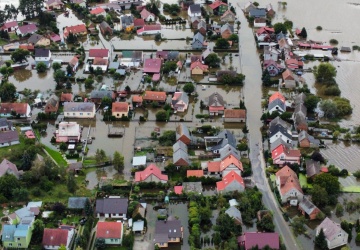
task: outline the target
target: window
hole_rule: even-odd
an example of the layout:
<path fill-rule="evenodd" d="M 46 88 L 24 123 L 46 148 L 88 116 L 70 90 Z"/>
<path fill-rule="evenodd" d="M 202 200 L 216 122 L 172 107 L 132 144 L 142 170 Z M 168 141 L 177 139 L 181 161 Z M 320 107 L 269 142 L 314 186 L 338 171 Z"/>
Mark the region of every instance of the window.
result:
<path fill-rule="evenodd" d="M 84 113 L 80 113 L 81 117 L 83 114 Z"/>
<path fill-rule="evenodd" d="M 70 113 L 67 113 L 67 115 L 70 115 Z"/>
<path fill-rule="evenodd" d="M 75 113 L 72 114 L 75 115 Z"/>
<path fill-rule="evenodd" d="M 18 243 L 19 248 L 21 245 L 21 243 Z"/>
<path fill-rule="evenodd" d="M 90 115 L 90 113 L 87 113 L 87 115 Z"/>

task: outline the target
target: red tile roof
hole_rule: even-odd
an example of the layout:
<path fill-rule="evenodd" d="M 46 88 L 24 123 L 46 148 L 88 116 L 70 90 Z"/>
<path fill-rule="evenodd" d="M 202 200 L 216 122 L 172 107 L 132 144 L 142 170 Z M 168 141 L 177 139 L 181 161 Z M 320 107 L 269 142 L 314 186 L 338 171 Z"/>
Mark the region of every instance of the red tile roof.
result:
<path fill-rule="evenodd" d="M 75 56 L 70 60 L 69 65 L 70 65 L 74 67 L 78 62 L 79 60 L 77 56 Z"/>
<path fill-rule="evenodd" d="M 279 99 L 283 102 L 287 101 L 286 100 L 284 96 L 280 93 L 279 92 L 275 92 L 271 97 L 270 95 L 269 102 L 270 103 L 274 101 L 274 100 Z"/>
<path fill-rule="evenodd" d="M 9 21 L 11 22 L 4 23 L 2 27 L 0 28 L 2 29 L 6 29 L 18 26 L 18 22 L 16 21 Z"/>
<path fill-rule="evenodd" d="M 112 112 L 128 112 L 129 110 L 129 104 L 126 102 L 115 102 L 113 103 L 112 104 Z"/>
<path fill-rule="evenodd" d="M 142 96 L 138 95 L 134 95 L 136 96 L 132 96 L 132 101 L 138 103 L 142 103 L 143 101 L 143 100 Z"/>
<path fill-rule="evenodd" d="M 60 101 L 64 102 L 68 102 L 72 101 L 72 97 L 73 97 L 72 93 L 62 93 L 60 99 Z"/>
<path fill-rule="evenodd" d="M 144 63 L 143 72 L 148 73 L 160 73 L 161 68 L 162 64 L 162 60 L 158 58 L 154 58 L 156 59 L 145 59 Z"/>
<path fill-rule="evenodd" d="M 166 92 L 150 91 L 145 91 L 145 95 L 143 96 L 143 100 L 150 101 L 158 101 L 165 102 L 166 100 Z"/>
<path fill-rule="evenodd" d="M 211 172 L 220 172 L 220 166 L 221 162 L 219 161 L 209 161 L 207 164 L 208 171 Z"/>
<path fill-rule="evenodd" d="M 283 81 L 284 80 L 294 80 L 294 78 L 292 72 L 288 69 L 286 69 L 282 74 Z"/>
<path fill-rule="evenodd" d="M 276 159 L 278 157 L 282 154 L 284 154 L 288 157 L 299 157 L 300 159 L 301 154 L 300 150 L 294 149 L 290 149 L 285 146 L 281 144 L 279 146 L 275 148 L 272 152 L 272 159 Z"/>
<path fill-rule="evenodd" d="M 105 10 L 103 8 L 99 7 L 97 8 L 96 8 L 90 11 L 90 15 L 91 14 L 97 15 L 103 12 L 105 12 Z"/>
<path fill-rule="evenodd" d="M 303 193 L 299 180 L 296 174 L 290 167 L 286 166 L 285 166 L 276 173 L 276 178 L 279 179 L 280 183 L 280 192 L 281 194 L 285 194 L 289 191 L 294 188 L 300 192 Z"/>
<path fill-rule="evenodd" d="M 90 49 L 89 52 L 89 57 L 99 57 L 101 58 L 108 57 L 109 53 L 109 50 L 107 49 Z"/>
<path fill-rule="evenodd" d="M 239 244 L 244 246 L 245 249 L 252 249 L 252 248 L 257 246 L 259 248 L 257 249 L 262 249 L 266 246 L 268 246 L 272 249 L 279 249 L 280 247 L 279 237 L 278 233 L 272 233 L 252 232 L 245 232 L 244 235 L 238 237 L 238 242 Z"/>
<path fill-rule="evenodd" d="M 205 65 L 200 62 L 201 61 L 197 61 L 192 63 L 191 64 L 190 69 L 192 70 L 197 67 L 203 70 L 203 71 L 207 71 L 208 69 L 208 65 Z"/>
<path fill-rule="evenodd" d="M 44 246 L 56 246 L 67 245 L 68 231 L 69 230 L 63 229 L 55 229 L 45 228 L 44 230 L 42 244 Z"/>
<path fill-rule="evenodd" d="M 269 34 L 271 34 L 275 32 L 273 28 L 266 27 L 262 27 L 260 28 L 256 31 L 257 35 L 260 35 L 264 33 Z"/>
<path fill-rule="evenodd" d="M 225 110 L 224 106 L 210 106 L 209 108 L 209 112 L 213 112 L 224 111 Z"/>
<path fill-rule="evenodd" d="M 175 194 L 182 194 L 183 186 L 174 186 L 174 190 Z"/>
<path fill-rule="evenodd" d="M 228 185 L 235 181 L 236 182 L 240 183 L 241 185 L 245 187 L 245 185 L 242 177 L 235 172 L 236 171 L 232 171 L 227 174 L 227 175 L 222 178 L 222 181 L 220 181 L 216 183 L 217 187 L 217 190 L 220 191 L 224 190 Z"/>
<path fill-rule="evenodd" d="M 153 175 L 163 181 L 167 181 L 168 180 L 168 176 L 162 174 L 160 169 L 154 164 L 150 164 L 145 170 L 136 172 L 135 175 L 135 182 L 140 182 L 146 180 L 149 176 Z"/>
<path fill-rule="evenodd" d="M 202 170 L 187 170 L 187 177 L 193 176 L 198 177 L 203 177 L 204 175 L 204 171 Z"/>
<path fill-rule="evenodd" d="M 145 21 L 143 19 L 137 18 L 139 19 L 135 19 L 134 22 L 134 26 L 137 27 L 143 27 L 145 25 Z"/>
<path fill-rule="evenodd" d="M 30 139 L 35 139 L 35 135 L 34 135 L 33 131 L 30 130 L 25 132 L 25 136 Z"/>
<path fill-rule="evenodd" d="M 227 5 L 227 4 L 219 0 L 216 1 L 209 5 L 210 8 L 214 10 L 215 9 L 222 5 L 228 6 Z"/>
<path fill-rule="evenodd" d="M 140 35 L 144 32 L 151 31 L 160 31 L 161 29 L 161 25 L 159 24 L 153 24 L 151 25 L 145 25 L 141 28 L 138 31 L 137 29 L 137 34 Z"/>
<path fill-rule="evenodd" d="M 235 157 L 231 154 L 225 158 L 221 161 L 220 167 L 220 171 L 224 171 L 225 169 L 231 165 L 232 165 L 236 166 L 239 170 L 243 171 L 243 167 L 241 162 Z"/>
<path fill-rule="evenodd" d="M 30 51 L 34 50 L 34 45 L 28 44 L 23 44 L 19 45 L 19 47 L 20 49 L 29 50 L 29 51 L 32 50 Z"/>
<path fill-rule="evenodd" d="M 65 27 L 64 32 L 64 36 L 66 37 L 69 33 L 76 34 L 81 33 L 85 33 L 87 32 L 87 28 L 86 28 L 85 24 L 81 24 L 73 26 Z"/>
<path fill-rule="evenodd" d="M 10 111 L 15 111 L 17 114 L 24 115 L 26 114 L 28 105 L 27 103 L 0 103 L 0 114 L 9 114 L 12 112 Z"/>
<path fill-rule="evenodd" d="M 224 112 L 225 119 L 226 118 L 244 118 L 245 120 L 246 116 L 246 110 L 244 109 L 226 109 Z"/>
<path fill-rule="evenodd" d="M 97 223 L 96 238 L 111 239 L 120 239 L 122 234 L 122 223 L 120 222 L 99 222 Z"/>
<path fill-rule="evenodd" d="M 148 11 L 148 10 L 144 8 L 140 13 L 142 19 L 146 19 L 150 16 L 155 16 L 155 15 Z M 154 21 L 156 20 L 151 20 Z"/>

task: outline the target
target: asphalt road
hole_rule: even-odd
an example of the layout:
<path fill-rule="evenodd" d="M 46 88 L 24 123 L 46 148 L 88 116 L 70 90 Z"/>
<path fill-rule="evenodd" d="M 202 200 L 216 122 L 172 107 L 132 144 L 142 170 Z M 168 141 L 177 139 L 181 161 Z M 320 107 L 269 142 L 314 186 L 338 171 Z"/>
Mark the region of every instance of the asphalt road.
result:
<path fill-rule="evenodd" d="M 262 90 L 261 75 L 262 77 L 261 67 L 252 29 L 248 25 L 247 21 L 243 13 L 238 5 L 237 10 L 238 18 L 241 23 L 241 27 L 239 30 L 239 57 L 241 68 L 241 72 L 246 76 L 245 83 L 243 90 L 243 94 L 247 111 L 247 125 L 249 130 L 250 152 L 250 158 L 253 170 L 253 179 L 256 185 L 263 194 L 263 202 L 266 207 L 273 212 L 274 218 L 274 222 L 276 226 L 276 230 L 281 236 L 284 244 L 286 245 L 287 249 L 303 249 L 298 244 L 288 224 L 284 219 L 281 212 L 278 207 L 277 203 L 268 183 L 265 174 L 265 162 L 262 153 L 262 141 L 260 129 L 262 125 L 260 120 L 262 113 L 261 103 L 262 95 Z"/>

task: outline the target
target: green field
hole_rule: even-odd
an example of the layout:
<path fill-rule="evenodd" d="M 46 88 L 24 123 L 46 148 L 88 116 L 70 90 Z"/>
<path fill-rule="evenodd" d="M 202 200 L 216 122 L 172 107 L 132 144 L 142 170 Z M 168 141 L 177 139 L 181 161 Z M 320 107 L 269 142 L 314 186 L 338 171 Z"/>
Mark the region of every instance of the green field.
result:
<path fill-rule="evenodd" d="M 342 192 L 349 193 L 360 193 L 360 186 L 347 186 L 349 187 L 344 187 L 342 188 Z"/>
<path fill-rule="evenodd" d="M 299 175 L 299 179 L 301 187 L 304 188 L 304 187 L 308 188 L 312 188 L 312 184 L 308 184 L 306 176 L 304 174 L 300 173 Z"/>
<path fill-rule="evenodd" d="M 0 46 L 4 46 L 5 45 L 9 43 L 5 40 L 0 38 Z"/>
<path fill-rule="evenodd" d="M 44 146 L 45 149 L 50 156 L 56 161 L 58 165 L 63 167 L 67 166 L 67 162 L 66 161 L 59 152 L 52 149 L 47 146 Z"/>

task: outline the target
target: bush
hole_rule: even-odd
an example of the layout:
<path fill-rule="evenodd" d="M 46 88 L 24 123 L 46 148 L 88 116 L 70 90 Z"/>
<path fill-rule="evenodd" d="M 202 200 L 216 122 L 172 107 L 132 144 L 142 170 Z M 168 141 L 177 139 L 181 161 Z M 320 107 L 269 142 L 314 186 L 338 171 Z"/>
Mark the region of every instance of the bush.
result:
<path fill-rule="evenodd" d="M 41 196 L 41 192 L 42 193 L 40 188 L 39 187 L 35 187 L 32 191 L 32 196 L 33 194 L 36 198 L 37 197 Z"/>
<path fill-rule="evenodd" d="M 337 45 L 338 43 L 339 42 L 335 39 L 330 39 L 329 43 L 330 41 L 330 44 Z"/>
<path fill-rule="evenodd" d="M 332 96 L 340 96 L 341 92 L 341 91 L 337 85 L 333 85 L 326 87 L 326 88 L 324 92 L 325 95 Z"/>
<path fill-rule="evenodd" d="M 203 119 L 201 118 L 207 119 L 211 116 L 208 114 L 197 114 L 194 116 L 198 119 Z"/>
<path fill-rule="evenodd" d="M 322 30 L 322 26 L 318 26 L 317 25 L 316 30 L 321 31 Z"/>

